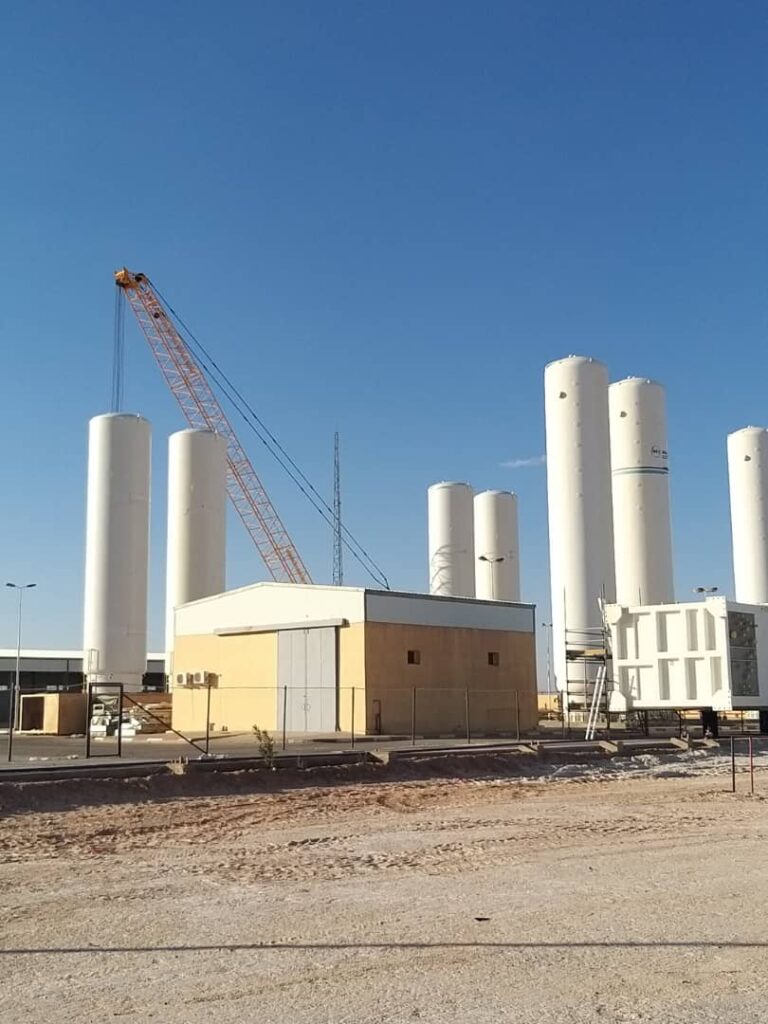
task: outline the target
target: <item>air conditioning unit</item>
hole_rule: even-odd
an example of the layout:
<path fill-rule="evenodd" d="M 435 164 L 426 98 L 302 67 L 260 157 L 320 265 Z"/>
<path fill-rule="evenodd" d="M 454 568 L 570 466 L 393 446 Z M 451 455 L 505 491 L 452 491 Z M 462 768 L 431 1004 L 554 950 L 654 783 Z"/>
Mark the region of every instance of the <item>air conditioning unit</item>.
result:
<path fill-rule="evenodd" d="M 185 673 L 181 672 L 175 674 L 175 687 L 191 687 L 194 683 L 193 673 Z"/>
<path fill-rule="evenodd" d="M 209 687 L 217 685 L 217 674 L 203 670 L 197 670 L 190 673 L 191 682 L 188 684 L 196 687 Z"/>

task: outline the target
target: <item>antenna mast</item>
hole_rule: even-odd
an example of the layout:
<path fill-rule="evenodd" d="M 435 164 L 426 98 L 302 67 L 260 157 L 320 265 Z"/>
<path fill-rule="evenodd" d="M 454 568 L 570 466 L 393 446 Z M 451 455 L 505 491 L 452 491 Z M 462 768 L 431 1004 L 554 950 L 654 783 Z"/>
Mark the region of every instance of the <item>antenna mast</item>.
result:
<path fill-rule="evenodd" d="M 334 476 L 333 499 L 333 586 L 343 586 L 343 555 L 341 509 L 340 465 L 339 434 L 337 430 L 334 434 Z"/>

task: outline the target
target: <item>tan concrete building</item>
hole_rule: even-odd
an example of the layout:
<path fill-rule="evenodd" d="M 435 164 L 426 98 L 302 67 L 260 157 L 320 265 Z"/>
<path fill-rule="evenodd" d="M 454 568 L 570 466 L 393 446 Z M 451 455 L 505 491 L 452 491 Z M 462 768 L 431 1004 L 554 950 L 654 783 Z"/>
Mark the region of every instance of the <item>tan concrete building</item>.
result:
<path fill-rule="evenodd" d="M 209 714 L 212 730 L 249 731 L 254 725 L 269 731 L 285 729 L 290 732 L 327 733 L 354 728 L 357 733 L 410 733 L 414 714 L 419 735 L 463 734 L 468 713 L 473 734 L 509 732 L 534 728 L 537 722 L 534 606 L 528 605 L 329 586 L 260 583 L 183 605 L 175 611 L 175 651 L 171 674 L 174 728 L 186 733 L 203 731 Z"/>

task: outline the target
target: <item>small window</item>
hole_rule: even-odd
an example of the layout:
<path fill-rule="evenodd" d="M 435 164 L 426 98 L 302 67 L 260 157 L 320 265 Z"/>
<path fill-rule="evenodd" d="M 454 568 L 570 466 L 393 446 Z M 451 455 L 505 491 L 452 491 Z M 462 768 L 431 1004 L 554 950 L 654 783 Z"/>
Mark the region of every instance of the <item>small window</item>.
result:
<path fill-rule="evenodd" d="M 407 663 L 411 665 L 420 665 L 420 650 L 408 650 L 407 655 Z"/>
<path fill-rule="evenodd" d="M 492 651 L 488 653 L 488 665 L 498 667 L 500 663 L 499 652 Z"/>

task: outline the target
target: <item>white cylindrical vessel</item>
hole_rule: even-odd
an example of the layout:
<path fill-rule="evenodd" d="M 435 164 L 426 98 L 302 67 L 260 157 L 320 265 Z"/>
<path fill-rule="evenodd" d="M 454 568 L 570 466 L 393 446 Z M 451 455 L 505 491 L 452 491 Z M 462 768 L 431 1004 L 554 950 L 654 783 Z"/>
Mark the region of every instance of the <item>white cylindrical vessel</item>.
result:
<path fill-rule="evenodd" d="M 140 690 L 147 660 L 147 625 L 151 430 L 147 420 L 132 414 L 107 414 L 90 419 L 89 430 L 84 614 L 84 673 L 90 683 L 122 682 L 127 690 Z"/>
<path fill-rule="evenodd" d="M 428 487 L 429 592 L 435 595 L 471 598 L 475 596 L 473 501 L 473 490 L 467 483 L 441 482 Z"/>
<path fill-rule="evenodd" d="M 223 592 L 225 588 L 227 443 L 224 437 L 210 430 L 186 429 L 173 434 L 169 437 L 167 547 L 166 566 L 166 672 L 171 677 L 175 627 L 175 610 L 179 605 Z"/>
<path fill-rule="evenodd" d="M 509 601 L 520 601 L 520 578 L 517 496 L 509 491 L 488 490 L 475 495 L 474 503 L 475 596 L 479 599 Z"/>
<path fill-rule="evenodd" d="M 663 386 L 651 380 L 632 377 L 609 386 L 609 407 L 616 591 L 616 601 L 624 606 L 673 603 L 674 594 L 665 398 Z"/>
<path fill-rule="evenodd" d="M 768 604 L 768 429 L 757 427 L 747 427 L 728 435 L 727 442 L 735 595 L 737 601 L 749 604 Z"/>
<path fill-rule="evenodd" d="M 566 642 L 571 649 L 594 646 L 602 628 L 600 600 L 614 601 L 615 589 L 609 448 L 608 381 L 606 366 L 588 357 L 570 356 L 547 365 L 544 376 L 553 659 L 557 687 L 568 694 L 570 700 L 584 696 L 584 684 L 596 675 L 596 666 L 566 659 Z"/>

